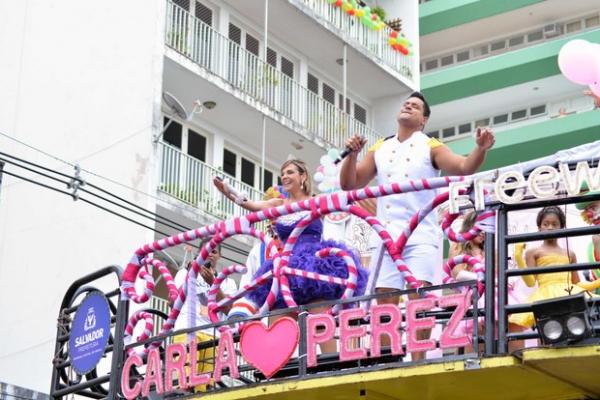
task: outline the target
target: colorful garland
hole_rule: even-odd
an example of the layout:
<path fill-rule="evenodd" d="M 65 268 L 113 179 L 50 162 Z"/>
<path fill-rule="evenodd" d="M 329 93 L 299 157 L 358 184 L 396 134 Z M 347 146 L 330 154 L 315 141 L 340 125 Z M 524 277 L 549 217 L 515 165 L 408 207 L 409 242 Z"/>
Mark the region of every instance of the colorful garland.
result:
<path fill-rule="evenodd" d="M 407 56 L 413 56 L 414 54 L 412 50 L 412 43 L 406 38 L 404 34 L 397 31 L 392 31 L 388 39 L 388 44 L 395 50 Z"/>
<path fill-rule="evenodd" d="M 346 13 L 351 16 L 354 16 L 358 18 L 362 24 L 371 29 L 377 31 L 379 31 L 385 27 L 385 22 L 375 13 L 371 11 L 370 7 L 363 7 L 359 6 L 356 0 L 328 0 L 329 3 L 333 5 L 342 9 Z"/>

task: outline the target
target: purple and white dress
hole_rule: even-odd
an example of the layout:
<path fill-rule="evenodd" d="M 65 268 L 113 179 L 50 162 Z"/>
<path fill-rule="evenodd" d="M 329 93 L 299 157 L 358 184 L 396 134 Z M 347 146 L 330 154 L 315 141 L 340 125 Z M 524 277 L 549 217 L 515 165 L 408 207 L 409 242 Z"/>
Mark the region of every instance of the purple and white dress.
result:
<path fill-rule="evenodd" d="M 358 271 L 358 282 L 353 296 L 359 296 L 364 294 L 368 278 L 368 272 L 361 264 L 355 252 L 342 243 L 332 240 L 321 240 L 323 225 L 320 219 L 316 219 L 306 227 L 297 240 L 289 260 L 288 267 L 341 278 L 348 278 L 348 269 L 342 258 L 335 256 L 329 256 L 318 259 L 315 254 L 321 249 L 331 247 L 345 250 L 352 256 Z M 339 285 L 296 276 L 288 276 L 291 293 L 297 304 L 302 305 L 317 301 L 340 299 L 346 287 Z M 275 225 L 279 238 L 285 242 L 297 224 L 308 215 L 308 211 L 279 217 L 276 221 Z M 269 282 L 248 293 L 247 297 L 259 306 L 264 304 L 271 287 Z M 255 278 L 273 269 L 273 260 L 267 260 L 256 272 Z M 273 308 L 288 308 L 280 293 Z"/>

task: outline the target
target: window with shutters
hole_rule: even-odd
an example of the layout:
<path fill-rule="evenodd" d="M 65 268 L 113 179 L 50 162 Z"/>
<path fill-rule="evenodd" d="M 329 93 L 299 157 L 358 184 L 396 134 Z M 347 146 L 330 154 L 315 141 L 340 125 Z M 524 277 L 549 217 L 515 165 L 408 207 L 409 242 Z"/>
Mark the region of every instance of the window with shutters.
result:
<path fill-rule="evenodd" d="M 363 123 L 364 124 L 366 124 L 367 116 L 367 114 L 366 109 L 355 103 L 354 106 L 354 118 Z"/>
<path fill-rule="evenodd" d="M 319 79 L 313 75 L 309 73 L 308 72 L 307 81 L 307 86 L 308 90 L 318 95 L 319 93 Z"/>
<path fill-rule="evenodd" d="M 241 29 L 232 23 L 229 23 L 228 36 L 229 39 L 238 44 L 241 44 Z"/>
<path fill-rule="evenodd" d="M 289 60 L 282 56 L 281 59 L 281 69 L 282 73 L 293 79 L 294 77 L 294 66 L 293 62 Z"/>
<path fill-rule="evenodd" d="M 250 34 L 246 33 L 246 39 L 245 48 L 251 53 L 257 56 L 259 56 L 259 40 L 250 35 Z"/>
<path fill-rule="evenodd" d="M 188 0 L 174 0 L 173 3 L 189 12 L 190 9 L 190 1 Z"/>
<path fill-rule="evenodd" d="M 322 87 L 322 93 L 323 93 L 322 97 L 328 102 L 334 105 L 335 105 L 335 89 L 323 82 Z"/>
<path fill-rule="evenodd" d="M 196 0 L 195 7 L 195 16 L 207 25 L 212 26 L 213 12 L 212 10 L 203 4 L 197 1 Z"/>
<path fill-rule="evenodd" d="M 268 64 L 274 66 L 272 67 L 277 67 L 277 52 L 274 50 L 270 48 L 268 48 L 267 51 L 267 62 Z"/>

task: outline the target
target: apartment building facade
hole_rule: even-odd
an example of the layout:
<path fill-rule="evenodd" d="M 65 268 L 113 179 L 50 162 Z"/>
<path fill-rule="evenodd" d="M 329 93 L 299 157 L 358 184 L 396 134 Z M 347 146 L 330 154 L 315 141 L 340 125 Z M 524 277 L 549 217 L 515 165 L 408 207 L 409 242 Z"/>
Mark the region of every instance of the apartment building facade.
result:
<path fill-rule="evenodd" d="M 24 1 L 0 3 L 0 25 L 5 33 L 0 37 L 0 51 L 6 61 L 0 79 L 6 89 L 0 96 L 0 126 L 2 151 L 72 176 L 79 165 L 82 179 L 150 212 L 153 217 L 142 226 L 139 212 L 124 219 L 81 201 L 88 195 L 81 191 L 80 202 L 33 183 L 42 181 L 37 174 L 14 176 L 16 166 L 6 163 L 0 202 L 0 290 L 0 305 L 4 318 L 0 334 L 7 346 L 0 354 L 0 375 L 5 383 L 44 392 L 48 391 L 58 308 L 66 290 L 73 281 L 106 265 L 125 264 L 137 247 L 166 235 L 240 214 L 244 211 L 215 192 L 211 180 L 216 175 L 228 177 L 232 185 L 257 200 L 265 188 L 277 183 L 279 165 L 290 156 L 305 159 L 313 172 L 321 157 L 332 147 L 341 148 L 346 138 L 357 131 L 373 141 L 394 131 L 397 108 L 409 92 L 419 88 L 418 3 L 390 1 L 365 2 L 385 9 L 389 18 L 402 18 L 402 31 L 413 43 L 414 57 L 405 56 L 389 46 L 390 27 L 374 31 L 326 0 L 244 1 L 177 0 L 135 1 L 122 4 Z M 252 242 L 243 238 L 229 241 L 223 249 L 223 265 L 243 262 Z M 154 256 L 164 258 L 175 273 L 185 256 L 183 248 Z M 160 282 L 155 296 L 163 296 Z M 119 211 L 113 204 L 104 208 Z"/>
<path fill-rule="evenodd" d="M 474 147 L 472 134 L 478 126 L 491 126 L 495 129 L 497 141 L 482 168 L 490 169 L 551 154 L 561 149 L 597 140 L 600 126 L 600 113 L 594 110 L 593 100 L 582 93 L 585 87 L 571 83 L 560 74 L 556 57 L 563 44 L 573 39 L 583 39 L 596 43 L 600 42 L 600 16 L 597 2 L 584 0 L 574 2 L 527 0 L 506 2 L 481 0 L 477 1 L 430 1 L 420 1 L 420 21 L 422 89 L 432 105 L 432 117 L 426 129 L 428 134 L 444 141 L 456 152 L 466 154 Z"/>

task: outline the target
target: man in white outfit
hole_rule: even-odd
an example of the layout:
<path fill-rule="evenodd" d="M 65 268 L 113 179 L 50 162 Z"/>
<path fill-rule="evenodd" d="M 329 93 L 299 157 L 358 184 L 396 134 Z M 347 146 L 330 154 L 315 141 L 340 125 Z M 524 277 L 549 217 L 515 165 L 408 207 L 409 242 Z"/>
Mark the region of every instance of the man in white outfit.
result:
<path fill-rule="evenodd" d="M 367 141 L 356 134 L 347 140 L 346 145 L 352 151 L 344 161 L 341 171 L 340 182 L 343 190 L 352 190 L 366 186 L 375 177 L 378 184 L 387 184 L 405 180 L 438 177 L 442 171 L 449 175 L 470 175 L 477 171 L 484 161 L 487 152 L 496 142 L 491 128 L 477 129 L 475 149 L 466 157 L 455 154 L 446 146 L 436 139 L 427 137 L 422 131 L 430 115 L 430 108 L 422 94 L 416 91 L 404 102 L 397 117 L 398 127 L 397 133 L 375 143 L 361 161 L 357 162 L 358 154 Z M 436 265 L 431 260 L 438 251 L 439 228 L 436 223 L 435 213 L 432 212 L 420 223 L 409 239 L 402 255 L 403 260 L 417 280 L 424 286 L 432 285 Z M 377 198 L 377 217 L 395 241 L 407 225 L 412 215 L 432 200 L 437 193 L 433 189 Z M 371 272 L 381 258 L 381 267 L 376 283 L 376 292 L 381 293 L 405 288 L 404 276 L 398 271 L 391 258 L 387 253 L 382 257 L 378 257 L 379 251 L 374 251 L 372 258 Z M 379 299 L 378 303 L 399 304 L 399 296 Z M 416 353 L 411 356 L 413 360 L 423 359 L 423 354 Z M 420 331 L 420 339 L 429 338 L 429 332 Z M 377 247 L 382 248 L 380 238 Z"/>

